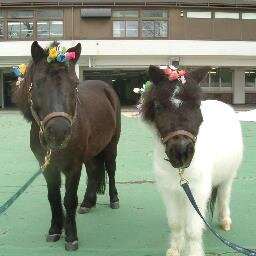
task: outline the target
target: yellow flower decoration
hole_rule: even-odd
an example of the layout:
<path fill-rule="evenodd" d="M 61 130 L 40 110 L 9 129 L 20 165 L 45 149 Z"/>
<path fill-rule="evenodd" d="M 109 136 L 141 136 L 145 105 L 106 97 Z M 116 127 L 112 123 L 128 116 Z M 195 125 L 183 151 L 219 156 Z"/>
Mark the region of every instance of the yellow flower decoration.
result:
<path fill-rule="evenodd" d="M 57 57 L 58 53 L 56 47 L 52 47 L 54 48 L 50 48 L 49 51 L 49 56 L 51 59 L 55 59 Z"/>
<path fill-rule="evenodd" d="M 19 67 L 20 72 L 23 76 L 25 74 L 26 70 L 26 65 L 24 64 L 20 64 Z"/>

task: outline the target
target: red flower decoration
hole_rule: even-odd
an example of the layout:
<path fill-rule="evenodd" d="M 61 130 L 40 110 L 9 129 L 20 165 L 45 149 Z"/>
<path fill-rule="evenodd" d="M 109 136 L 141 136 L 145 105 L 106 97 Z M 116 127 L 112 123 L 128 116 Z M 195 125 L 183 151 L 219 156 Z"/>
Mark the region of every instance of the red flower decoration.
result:
<path fill-rule="evenodd" d="M 173 72 L 169 75 L 171 76 L 169 77 L 171 81 L 175 80 L 179 78 L 179 75 L 177 71 L 171 71 Z"/>
<path fill-rule="evenodd" d="M 181 70 L 177 73 L 179 73 L 179 76 L 183 76 L 187 73 L 186 72 L 185 70 Z"/>
<path fill-rule="evenodd" d="M 173 71 L 169 68 L 165 68 L 167 69 L 164 69 L 165 74 L 170 75 Z"/>

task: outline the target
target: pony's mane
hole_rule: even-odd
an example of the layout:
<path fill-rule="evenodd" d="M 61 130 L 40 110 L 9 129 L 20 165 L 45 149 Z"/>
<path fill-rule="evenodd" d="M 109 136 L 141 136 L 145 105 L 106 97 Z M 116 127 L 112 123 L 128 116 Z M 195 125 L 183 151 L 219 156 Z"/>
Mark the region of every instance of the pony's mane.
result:
<path fill-rule="evenodd" d="M 29 87 L 32 81 L 31 75 L 33 63 L 31 62 L 28 67 L 23 80 L 21 81 L 19 86 L 14 83 L 12 93 L 12 100 L 15 104 L 20 110 L 24 116 L 24 118 L 28 121 L 32 121 L 32 117 L 30 109 L 29 94 Z"/>

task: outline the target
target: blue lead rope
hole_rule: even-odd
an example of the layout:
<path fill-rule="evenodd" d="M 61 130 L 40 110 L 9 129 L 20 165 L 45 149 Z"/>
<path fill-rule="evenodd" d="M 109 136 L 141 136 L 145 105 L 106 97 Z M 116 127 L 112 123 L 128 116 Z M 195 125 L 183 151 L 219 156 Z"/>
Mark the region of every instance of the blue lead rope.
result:
<path fill-rule="evenodd" d="M 242 247 L 230 241 L 229 241 L 223 237 L 212 228 L 211 226 L 205 219 L 201 213 L 196 203 L 193 195 L 188 184 L 188 182 L 185 182 L 181 184 L 188 198 L 196 211 L 209 229 L 212 233 L 226 245 L 228 246 L 234 250 L 245 255 L 252 256 L 256 256 L 256 251 Z"/>
<path fill-rule="evenodd" d="M 40 168 L 23 186 L 9 199 L 1 206 L 0 207 L 0 216 L 13 204 L 16 200 L 28 187 L 37 177 L 41 172 L 42 174 L 42 170 Z"/>

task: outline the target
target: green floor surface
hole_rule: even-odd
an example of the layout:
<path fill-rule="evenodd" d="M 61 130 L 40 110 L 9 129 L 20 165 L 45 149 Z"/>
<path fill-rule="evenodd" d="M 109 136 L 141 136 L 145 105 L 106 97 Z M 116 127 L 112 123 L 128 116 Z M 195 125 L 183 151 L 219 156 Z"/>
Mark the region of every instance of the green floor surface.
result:
<path fill-rule="evenodd" d="M 99 196 L 97 207 L 90 213 L 86 215 L 77 215 L 77 221 L 80 247 L 78 251 L 71 253 L 64 251 L 64 238 L 54 244 L 45 242 L 45 235 L 48 229 L 50 220 L 50 210 L 46 194 L 46 185 L 42 175 L 38 178 L 7 212 L 0 217 L 0 256 L 17 255 L 21 256 L 44 255 L 68 255 L 99 256 L 157 256 L 164 255 L 168 245 L 169 231 L 165 215 L 165 210 L 153 180 L 152 163 L 152 135 L 137 118 L 122 117 L 122 136 L 119 145 L 117 180 L 117 186 L 120 197 L 120 209 L 114 211 L 108 207 L 108 195 Z M 225 233 L 219 230 L 214 219 L 213 225 L 226 237 L 246 247 L 256 248 L 256 225 L 255 221 L 256 203 L 256 123 L 242 123 L 245 147 L 244 158 L 238 177 L 234 182 L 231 206 L 233 222 L 232 231 Z M 1 112 L 0 117 L 0 161 L 1 165 L 0 174 L 0 205 L 4 203 L 39 167 L 29 148 L 29 126 L 17 112 L 9 113 Z M 210 255 L 237 255 L 218 241 L 206 230 L 204 236 L 205 251 Z M 83 198 L 85 179 L 84 171 L 79 188 L 79 202 Z"/>

